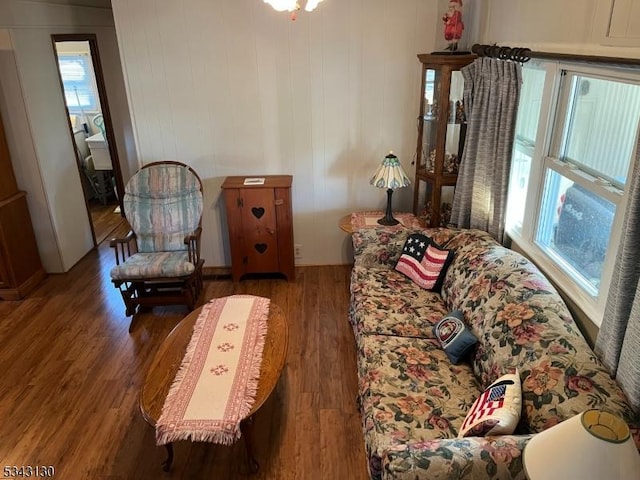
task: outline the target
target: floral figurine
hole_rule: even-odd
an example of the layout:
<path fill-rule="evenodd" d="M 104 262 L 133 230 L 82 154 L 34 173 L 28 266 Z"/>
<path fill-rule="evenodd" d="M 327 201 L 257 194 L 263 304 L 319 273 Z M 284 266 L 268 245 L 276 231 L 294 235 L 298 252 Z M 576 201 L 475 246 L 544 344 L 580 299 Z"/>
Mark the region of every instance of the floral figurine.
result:
<path fill-rule="evenodd" d="M 457 44 L 461 37 L 464 29 L 464 24 L 462 18 L 462 7 L 463 5 L 462 0 L 450 0 L 448 10 L 443 16 L 444 28 L 444 34 L 445 40 L 449 42 L 449 46 L 445 49 L 453 52 L 457 50 Z"/>

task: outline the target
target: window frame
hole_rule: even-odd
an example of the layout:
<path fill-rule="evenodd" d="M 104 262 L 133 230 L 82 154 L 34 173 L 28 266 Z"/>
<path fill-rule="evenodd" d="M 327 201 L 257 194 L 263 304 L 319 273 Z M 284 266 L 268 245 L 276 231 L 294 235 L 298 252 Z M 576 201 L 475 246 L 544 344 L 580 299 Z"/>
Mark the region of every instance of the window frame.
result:
<path fill-rule="evenodd" d="M 70 114 L 95 113 L 101 111 L 100 100 L 92 58 L 89 53 L 81 52 L 57 52 L 58 60 L 69 59 L 81 58 L 83 62 L 89 68 L 86 72 L 88 75 L 88 84 L 93 95 L 93 105 L 87 107 L 81 106 L 71 106 L 65 101 Z M 66 94 L 65 83 L 61 73 L 61 79 L 63 90 L 63 94 Z"/>
<path fill-rule="evenodd" d="M 542 68 L 546 72 L 535 145 L 530 171 L 522 225 L 519 230 L 513 226 L 508 226 L 507 233 L 512 242 L 525 254 L 529 256 L 558 288 L 597 326 L 601 325 L 616 258 L 624 225 L 624 216 L 628 199 L 628 186 L 631 182 L 640 131 L 640 121 L 636 132 L 627 177 L 627 182 L 623 190 L 581 170 L 570 163 L 553 156 L 560 153 L 566 134 L 565 124 L 568 118 L 566 111 L 570 98 L 570 88 L 563 87 L 562 82 L 565 72 L 619 81 L 623 80 L 640 85 L 640 70 L 615 65 L 595 66 L 580 62 L 535 60 L 535 68 Z M 591 190 L 597 189 L 597 194 L 617 205 L 611 235 L 604 261 L 598 295 L 590 295 L 587 288 L 569 274 L 535 241 L 539 227 L 546 173 L 550 169 Z"/>

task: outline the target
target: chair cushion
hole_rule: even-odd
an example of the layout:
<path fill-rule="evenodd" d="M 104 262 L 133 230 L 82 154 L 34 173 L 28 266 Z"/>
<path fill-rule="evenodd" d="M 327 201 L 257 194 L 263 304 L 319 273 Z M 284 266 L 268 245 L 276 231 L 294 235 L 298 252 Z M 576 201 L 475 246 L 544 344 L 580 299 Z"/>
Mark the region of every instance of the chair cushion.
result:
<path fill-rule="evenodd" d="M 126 186 L 123 202 L 126 217 L 135 233 L 139 252 L 178 251 L 187 249 L 183 239 L 198 228 L 203 210 L 203 198 L 198 178 L 186 166 L 171 164 L 160 164 L 143 168 L 130 179 Z"/>
<path fill-rule="evenodd" d="M 173 164 L 160 164 L 147 167 L 140 170 L 130 179 L 125 188 L 125 192 L 129 194 L 144 198 L 168 198 L 187 194 L 200 191 L 200 183 L 195 175 L 186 166 Z"/>
<path fill-rule="evenodd" d="M 194 272 L 195 266 L 189 261 L 187 252 L 161 252 L 157 253 L 137 253 L 131 256 L 123 263 L 112 268 L 111 273 L 111 278 L 115 280 L 131 280 L 145 278 L 155 278 L 187 276 Z"/>

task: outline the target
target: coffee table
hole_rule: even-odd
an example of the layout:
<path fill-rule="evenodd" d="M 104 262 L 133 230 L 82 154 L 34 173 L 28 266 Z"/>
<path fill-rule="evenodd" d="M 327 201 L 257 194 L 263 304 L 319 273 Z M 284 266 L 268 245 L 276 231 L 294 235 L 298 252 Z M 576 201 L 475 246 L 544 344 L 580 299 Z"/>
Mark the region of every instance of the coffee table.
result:
<path fill-rule="evenodd" d="M 151 364 L 143 385 L 140 397 L 140 409 L 145 420 L 154 428 L 160 416 L 167 395 L 184 356 L 193 331 L 193 327 L 203 307 L 201 307 L 189 314 L 174 328 L 160 346 Z M 253 423 L 255 414 L 269 397 L 276 386 L 285 363 L 288 344 L 288 327 L 285 315 L 279 306 L 271 302 L 268 319 L 268 328 L 266 336 L 256 398 L 251 410 L 241 423 L 241 432 L 244 437 L 250 471 L 256 473 L 260 466 L 254 457 L 253 440 Z M 162 465 L 163 471 L 168 471 L 173 461 L 173 447 L 171 443 L 165 445 L 167 452 L 167 458 Z"/>

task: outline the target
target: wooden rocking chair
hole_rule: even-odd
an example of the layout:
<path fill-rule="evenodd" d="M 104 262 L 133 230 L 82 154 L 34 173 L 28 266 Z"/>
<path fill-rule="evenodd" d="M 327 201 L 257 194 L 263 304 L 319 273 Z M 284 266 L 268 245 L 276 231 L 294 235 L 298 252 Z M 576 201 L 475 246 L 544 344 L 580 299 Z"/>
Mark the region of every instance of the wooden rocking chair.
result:
<path fill-rule="evenodd" d="M 202 268 L 204 261 L 200 257 L 201 222 L 203 209 L 202 182 L 196 172 L 187 165 L 174 161 L 153 162 L 142 167 L 127 183 L 123 200 L 124 213 L 132 229 L 125 238 L 111 239 L 110 246 L 115 250 L 116 264 L 111 271 L 111 279 L 122 295 L 128 316 L 134 315 L 141 306 L 174 305 L 186 305 L 193 311 L 202 288 Z"/>

